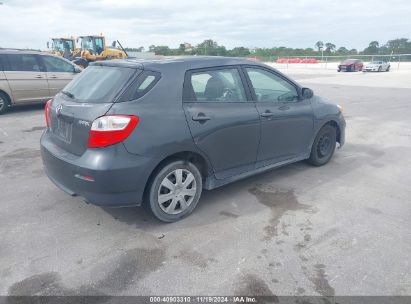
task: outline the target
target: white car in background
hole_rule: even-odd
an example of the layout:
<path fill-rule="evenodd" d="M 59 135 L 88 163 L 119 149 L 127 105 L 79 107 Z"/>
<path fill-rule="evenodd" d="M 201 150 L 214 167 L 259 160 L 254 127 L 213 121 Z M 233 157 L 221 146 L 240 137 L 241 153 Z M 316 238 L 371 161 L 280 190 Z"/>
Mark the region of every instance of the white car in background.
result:
<path fill-rule="evenodd" d="M 388 63 L 384 61 L 372 61 L 365 65 L 364 69 L 363 67 L 363 72 L 369 72 L 373 71 L 377 72 L 386 71 L 388 72 L 390 68 L 390 63 Z"/>

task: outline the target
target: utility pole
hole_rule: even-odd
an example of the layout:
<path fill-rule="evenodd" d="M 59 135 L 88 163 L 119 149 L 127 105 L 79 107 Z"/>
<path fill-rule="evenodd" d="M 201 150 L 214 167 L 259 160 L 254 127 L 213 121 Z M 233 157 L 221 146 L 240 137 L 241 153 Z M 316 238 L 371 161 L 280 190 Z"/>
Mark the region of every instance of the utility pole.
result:
<path fill-rule="evenodd" d="M 321 50 L 321 61 L 324 62 L 324 59 L 323 56 L 324 58 L 323 53 L 324 50 L 322 46 L 320 47 L 319 48 L 320 52 Z"/>

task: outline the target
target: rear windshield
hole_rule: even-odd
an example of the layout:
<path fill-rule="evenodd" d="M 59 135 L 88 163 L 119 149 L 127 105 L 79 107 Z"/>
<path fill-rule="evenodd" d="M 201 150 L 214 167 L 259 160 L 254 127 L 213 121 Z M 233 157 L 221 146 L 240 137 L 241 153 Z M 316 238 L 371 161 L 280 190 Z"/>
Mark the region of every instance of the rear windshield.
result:
<path fill-rule="evenodd" d="M 89 66 L 69 83 L 63 90 L 64 93 L 76 101 L 82 102 L 99 103 L 112 103 L 118 94 L 126 85 L 135 74 L 139 72 L 139 70 L 129 68 L 125 68 L 101 66 Z"/>

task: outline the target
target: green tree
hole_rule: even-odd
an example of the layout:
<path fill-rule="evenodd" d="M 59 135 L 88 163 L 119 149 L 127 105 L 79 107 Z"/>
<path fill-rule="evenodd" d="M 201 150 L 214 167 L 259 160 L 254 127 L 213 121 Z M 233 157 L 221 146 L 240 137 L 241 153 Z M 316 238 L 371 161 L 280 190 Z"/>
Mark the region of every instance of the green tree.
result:
<path fill-rule="evenodd" d="M 326 48 L 325 51 L 330 53 L 334 51 L 336 48 L 336 47 L 333 43 L 327 42 L 325 45 Z"/>
<path fill-rule="evenodd" d="M 393 52 L 398 54 L 403 53 L 411 53 L 411 41 L 408 40 L 410 39 L 404 38 L 398 38 L 400 39 L 389 40 L 386 45 L 385 45 L 389 52 L 393 51 Z"/>
<path fill-rule="evenodd" d="M 149 46 L 149 52 L 154 52 L 156 56 L 157 55 L 161 55 L 166 56 L 174 55 L 174 52 L 167 46 L 158 46 L 153 45 Z"/>
<path fill-rule="evenodd" d="M 228 56 L 239 57 L 245 57 L 250 55 L 250 52 L 248 48 L 242 47 L 236 47 L 231 50 L 228 50 L 227 53 Z"/>
<path fill-rule="evenodd" d="M 339 49 L 338 47 L 337 53 L 341 55 L 345 55 L 349 54 L 349 50 L 345 47 L 340 47 Z"/>
<path fill-rule="evenodd" d="M 372 54 L 370 55 L 378 54 L 379 52 L 379 42 L 377 41 L 372 41 L 368 44 L 370 45 L 361 52 L 361 53 L 366 54 Z"/>
<path fill-rule="evenodd" d="M 208 39 L 206 40 L 205 40 L 201 43 L 197 45 L 196 50 L 196 54 L 200 55 L 213 56 L 225 56 L 227 55 L 227 51 L 225 47 L 226 46 L 219 46 L 216 41 L 211 40 L 213 39 Z"/>

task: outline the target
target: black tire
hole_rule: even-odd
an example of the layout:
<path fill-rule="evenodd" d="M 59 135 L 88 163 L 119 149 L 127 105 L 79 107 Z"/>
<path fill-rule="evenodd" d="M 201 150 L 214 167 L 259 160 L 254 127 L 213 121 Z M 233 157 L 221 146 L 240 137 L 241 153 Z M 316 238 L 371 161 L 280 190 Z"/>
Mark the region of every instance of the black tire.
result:
<path fill-rule="evenodd" d="M 389 65 L 386 70 L 386 72 L 389 72 L 390 68 L 390 65 Z"/>
<path fill-rule="evenodd" d="M 380 66 L 379 65 L 378 72 L 381 72 L 382 71 L 382 67 Z"/>
<path fill-rule="evenodd" d="M 198 203 L 202 192 L 202 177 L 198 168 L 193 163 L 186 161 L 180 160 L 168 163 L 158 170 L 156 172 L 152 178 L 147 192 L 145 202 L 144 204 L 147 210 L 155 217 L 161 221 L 166 222 L 174 222 L 182 219 L 190 214 L 194 210 Z M 174 191 L 167 187 L 165 187 L 163 183 L 166 179 L 173 185 L 175 186 Z M 180 186 L 177 180 L 177 172 L 182 172 Z M 162 202 L 159 199 L 160 195 L 166 197 L 170 196 L 170 199 Z M 188 181 L 190 174 L 194 179 L 190 182 Z M 193 192 L 192 195 L 186 195 L 187 191 Z M 170 212 L 166 212 L 167 207 L 171 208 Z M 184 184 L 185 181 L 189 182 L 185 188 Z M 172 205 L 174 202 L 174 208 Z"/>
<path fill-rule="evenodd" d="M 0 115 L 6 113 L 9 109 L 10 103 L 10 99 L 7 95 L 6 93 L 0 92 Z"/>
<path fill-rule="evenodd" d="M 321 166 L 327 163 L 332 157 L 334 153 L 336 145 L 336 128 L 330 125 L 326 125 L 321 128 L 316 137 L 312 146 L 310 157 L 308 160 L 309 163 L 315 166 Z"/>

